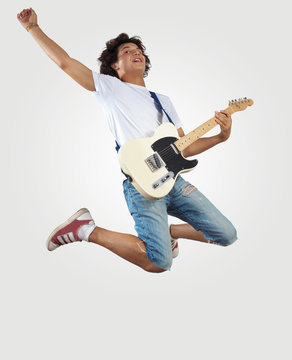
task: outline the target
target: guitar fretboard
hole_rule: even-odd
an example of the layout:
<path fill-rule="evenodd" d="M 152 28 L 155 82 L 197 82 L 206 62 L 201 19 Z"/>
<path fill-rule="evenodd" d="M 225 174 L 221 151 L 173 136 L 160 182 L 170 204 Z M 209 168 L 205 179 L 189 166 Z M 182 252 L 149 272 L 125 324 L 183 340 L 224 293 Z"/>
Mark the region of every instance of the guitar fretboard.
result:
<path fill-rule="evenodd" d="M 218 124 L 215 119 L 215 117 L 213 117 L 189 133 L 174 142 L 174 144 L 180 152 L 181 151 L 182 151 L 205 134 L 206 133 L 212 129 Z M 223 111 L 227 111 L 230 115 L 231 114 L 235 112 L 230 106 Z"/>

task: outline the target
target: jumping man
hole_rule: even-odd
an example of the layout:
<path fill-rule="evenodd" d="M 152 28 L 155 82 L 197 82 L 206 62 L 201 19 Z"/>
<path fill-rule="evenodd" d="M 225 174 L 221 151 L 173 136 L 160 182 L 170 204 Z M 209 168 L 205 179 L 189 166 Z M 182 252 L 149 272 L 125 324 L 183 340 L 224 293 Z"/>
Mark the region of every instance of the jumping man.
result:
<path fill-rule="evenodd" d="M 79 210 L 51 233 L 47 241 L 48 250 L 52 251 L 61 246 L 76 241 L 87 241 L 103 246 L 123 258 L 149 272 L 159 273 L 171 269 L 172 259 L 178 255 L 178 238 L 184 238 L 226 246 L 231 244 L 237 239 L 236 230 L 230 221 L 193 185 L 179 175 L 170 193 L 161 199 L 151 200 L 145 198 L 137 191 L 127 178 L 123 183 L 124 195 L 130 212 L 135 222 L 136 236 L 109 230 L 96 225 L 88 209 L 84 208 Z M 106 47 L 98 59 L 100 63 L 100 73 L 95 72 L 71 57 L 42 31 L 37 22 L 37 15 L 31 7 L 22 11 L 17 16 L 18 20 L 50 58 L 66 73 L 80 85 L 95 94 L 97 100 L 105 109 L 109 127 L 118 147 L 133 139 L 152 136 L 160 124 L 169 120 L 145 85 L 144 79 L 148 74 L 151 65 L 140 37 L 129 37 L 125 32 L 106 43 Z M 229 139 L 232 121 L 230 114 L 225 111 L 215 112 L 215 118 L 220 127 L 220 133 L 211 137 L 200 138 L 183 151 L 183 157 L 193 156 Z M 181 122 L 169 97 L 161 94 L 156 94 L 162 106 L 175 126 L 180 137 L 184 136 Z M 174 216 L 187 223 L 176 225 L 168 225 L 168 215 Z"/>

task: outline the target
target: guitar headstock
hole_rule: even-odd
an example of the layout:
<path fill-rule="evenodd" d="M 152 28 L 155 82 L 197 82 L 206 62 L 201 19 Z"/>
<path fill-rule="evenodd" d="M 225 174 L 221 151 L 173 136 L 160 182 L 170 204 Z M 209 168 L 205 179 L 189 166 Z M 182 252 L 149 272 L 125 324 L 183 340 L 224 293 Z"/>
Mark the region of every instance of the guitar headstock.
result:
<path fill-rule="evenodd" d="M 239 111 L 245 110 L 247 107 L 253 105 L 253 103 L 254 103 L 252 99 L 248 99 L 245 97 L 246 98 L 241 98 L 237 100 L 233 100 L 229 101 L 229 106 L 234 112 Z"/>

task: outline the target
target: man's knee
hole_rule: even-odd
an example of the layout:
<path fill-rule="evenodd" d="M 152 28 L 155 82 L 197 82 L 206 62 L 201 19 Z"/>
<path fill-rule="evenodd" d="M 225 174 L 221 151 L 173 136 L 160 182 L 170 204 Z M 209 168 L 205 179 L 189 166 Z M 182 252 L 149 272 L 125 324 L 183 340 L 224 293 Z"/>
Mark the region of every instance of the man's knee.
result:
<path fill-rule="evenodd" d="M 144 268 L 145 271 L 155 273 L 161 273 L 166 271 L 166 269 L 162 269 L 162 268 L 156 266 L 156 265 L 152 263 L 150 264 L 145 267 Z"/>
<path fill-rule="evenodd" d="M 237 232 L 233 225 L 231 225 L 225 233 L 222 241 L 222 245 L 224 246 L 228 246 L 234 243 L 237 239 Z"/>
<path fill-rule="evenodd" d="M 172 265 L 172 256 L 166 256 L 168 255 L 163 256 L 160 254 L 156 254 L 152 252 L 151 257 L 148 257 L 151 263 L 149 264 L 145 270 L 151 272 L 160 273 L 166 271 L 170 269 Z"/>

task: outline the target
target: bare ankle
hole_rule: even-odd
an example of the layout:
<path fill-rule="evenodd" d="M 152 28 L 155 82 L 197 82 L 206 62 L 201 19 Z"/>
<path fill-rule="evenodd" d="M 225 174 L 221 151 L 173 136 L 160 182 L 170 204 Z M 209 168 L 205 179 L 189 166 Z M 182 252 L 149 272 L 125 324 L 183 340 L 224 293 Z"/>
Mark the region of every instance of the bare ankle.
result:
<path fill-rule="evenodd" d="M 96 226 L 95 227 L 94 229 L 91 233 L 88 238 L 88 242 L 92 242 L 97 243 L 98 237 L 98 232 L 100 228 Z"/>
<path fill-rule="evenodd" d="M 174 239 L 179 239 L 173 235 L 173 230 L 175 225 L 171 224 L 170 224 L 169 228 L 170 236 Z"/>

